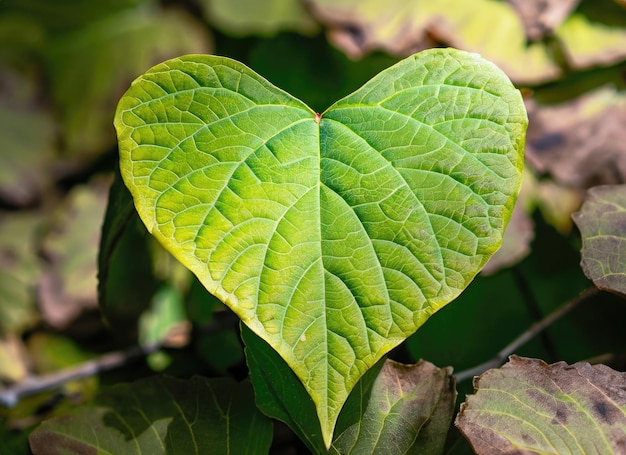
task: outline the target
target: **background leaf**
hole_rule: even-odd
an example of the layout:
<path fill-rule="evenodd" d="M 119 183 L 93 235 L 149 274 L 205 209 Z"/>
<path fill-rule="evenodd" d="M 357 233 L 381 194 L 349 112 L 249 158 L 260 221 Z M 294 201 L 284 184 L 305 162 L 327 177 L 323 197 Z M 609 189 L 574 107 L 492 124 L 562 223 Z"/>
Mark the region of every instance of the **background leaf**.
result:
<path fill-rule="evenodd" d="M 510 453 L 584 454 L 621 454 L 626 444 L 626 399 L 622 387 L 626 382 L 626 374 L 614 371 L 603 365 L 592 365 L 580 362 L 570 366 L 563 362 L 550 365 L 538 360 L 512 356 L 507 364 L 498 369 L 490 370 L 475 380 L 476 394 L 468 397 L 457 417 L 456 424 L 470 441 L 477 454 Z"/>
<path fill-rule="evenodd" d="M 2 150 L 2 166 L 0 166 L 0 199 L 14 205 L 25 206 L 32 204 L 51 183 L 50 174 L 52 164 L 57 157 L 57 148 L 55 144 L 57 136 L 56 126 L 52 113 L 41 100 L 41 93 L 38 93 L 38 81 L 33 68 L 17 70 L 5 61 L 0 70 L 0 146 Z M 0 63 L 2 63 L 1 50 L 3 43 L 0 35 Z M 21 24 L 28 32 L 37 33 L 28 29 L 28 24 Z M 0 22 L 0 29 L 5 25 Z"/>
<path fill-rule="evenodd" d="M 109 183 L 106 179 L 96 179 L 90 185 L 75 186 L 49 222 L 41 246 L 42 252 L 47 260 L 38 290 L 42 315 L 51 326 L 58 328 L 65 328 L 80 315 L 83 310 L 97 310 L 97 261 L 102 219 L 106 209 Z"/>
<path fill-rule="evenodd" d="M 243 324 L 241 328 L 242 339 L 245 344 L 245 354 L 250 373 L 250 378 L 254 388 L 256 404 L 265 415 L 285 423 L 293 430 L 312 453 L 319 454 L 328 453 L 323 439 L 319 420 L 316 413 L 315 405 L 303 385 L 295 374 L 273 348 Z"/>
<path fill-rule="evenodd" d="M 228 379 L 209 379 L 194 377 L 190 381 L 163 377 L 155 377 L 141 380 L 131 384 L 119 384 L 107 390 L 96 400 L 96 404 L 79 407 L 67 415 L 46 421 L 29 436 L 33 454 L 81 454 L 91 453 L 116 454 L 202 454 L 211 453 L 236 454 L 268 454 L 271 438 L 272 424 L 254 407 L 251 385 L 245 382 L 240 384 Z"/>
<path fill-rule="evenodd" d="M 32 327 L 39 318 L 36 309 L 35 291 L 41 272 L 42 265 L 38 258 L 35 246 L 35 240 L 41 224 L 41 216 L 34 213 L 26 213 L 14 214 L 10 217 L 4 213 L 0 213 L 0 299 L 3 303 L 0 307 L 0 333 L 21 333 L 24 329 Z"/>
<path fill-rule="evenodd" d="M 618 183 L 626 178 L 626 134 L 622 126 L 626 120 L 626 96 L 623 91 L 610 86 L 604 86 L 578 97 L 559 103 L 540 103 L 530 100 L 526 103 L 530 120 L 528 129 L 526 157 L 529 163 L 539 173 L 549 172 L 557 182 L 570 186 L 585 188 L 600 184 Z"/>
<path fill-rule="evenodd" d="M 626 296 L 626 236 L 626 185 L 606 185 L 593 187 L 588 192 L 588 196 L 580 211 L 573 215 L 574 220 L 581 232 L 583 244 L 582 251 L 582 267 L 585 273 L 594 283 L 598 288 Z"/>
<path fill-rule="evenodd" d="M 327 446 L 341 407 L 360 376 L 383 355 L 410 335 L 435 311 L 457 296 L 498 248 L 519 189 L 526 118 L 519 94 L 501 71 L 479 57 L 450 49 L 420 53 L 382 72 L 356 92 L 332 105 L 319 118 L 305 104 L 274 87 L 240 63 L 219 57 L 192 56 L 166 61 L 138 79 L 119 103 L 116 124 L 120 144 L 122 176 L 134 197 L 138 212 L 149 231 L 202 281 L 206 288 L 232 308 L 250 328 L 275 347 L 302 381 L 314 400 Z"/>
<path fill-rule="evenodd" d="M 600 65 L 611 65 L 624 60 L 626 56 L 626 15 L 624 9 L 613 2 L 598 2 L 583 2 L 583 7 L 579 13 L 572 14 L 557 30 L 556 35 L 562 45 L 569 64 L 572 68 L 582 69 Z"/>
<path fill-rule="evenodd" d="M 317 31 L 318 27 L 316 23 L 309 15 L 300 1 L 286 0 L 267 0 L 263 2 L 252 0 L 202 0 L 200 4 L 208 21 L 218 29 L 233 35 L 274 35 L 281 31 L 298 31 L 304 34 L 311 34 Z"/>
<path fill-rule="evenodd" d="M 356 59 L 373 50 L 383 50 L 395 55 L 406 56 L 420 50 L 444 44 L 480 54 L 503 69 L 515 83 L 536 84 L 554 79 L 561 74 L 561 70 L 551 58 L 550 54 L 542 43 L 527 43 L 525 33 L 521 21 L 511 6 L 505 3 L 491 0 L 479 0 L 471 2 L 460 0 L 409 1 L 395 0 L 384 2 L 372 0 L 308 0 L 313 15 L 330 28 L 329 39 L 347 54 Z"/>
<path fill-rule="evenodd" d="M 332 446 L 339 454 L 370 454 L 381 453 L 408 454 L 438 454 L 442 453 L 447 433 L 454 411 L 456 391 L 450 368 L 440 369 L 429 363 L 422 361 L 414 365 L 406 365 L 387 360 L 383 365 L 374 382 L 367 394 L 358 394 L 360 414 L 342 432 L 341 417 L 338 427 L 338 435 Z M 345 413 L 350 410 L 350 402 L 347 402 Z"/>
<path fill-rule="evenodd" d="M 186 53 L 210 51 L 209 38 L 191 17 L 175 10 L 165 11 L 145 6 L 123 10 L 86 23 L 81 27 L 58 36 L 52 41 L 47 55 L 50 72 L 52 96 L 60 108 L 63 125 L 66 157 L 72 157 L 78 161 L 114 145 L 114 139 L 111 134 L 110 125 L 117 101 L 130 81 L 154 64 L 166 58 Z"/>

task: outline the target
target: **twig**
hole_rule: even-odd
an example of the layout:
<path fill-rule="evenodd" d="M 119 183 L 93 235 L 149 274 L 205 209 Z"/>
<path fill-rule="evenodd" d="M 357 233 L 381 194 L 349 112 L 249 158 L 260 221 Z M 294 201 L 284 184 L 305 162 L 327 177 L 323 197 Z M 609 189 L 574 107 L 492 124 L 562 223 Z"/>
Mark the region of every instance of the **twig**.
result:
<path fill-rule="evenodd" d="M 0 389 L 0 405 L 7 407 L 14 407 L 23 397 L 50 390 L 58 387 L 67 382 L 80 379 L 94 375 L 98 373 L 114 369 L 124 365 L 132 360 L 155 352 L 160 349 L 163 343 L 154 343 L 141 346 L 134 346 L 122 351 L 115 351 L 76 366 L 70 367 L 57 372 L 40 376 L 31 376 L 22 381 L 4 389 Z"/>
<path fill-rule="evenodd" d="M 458 382 L 480 375 L 489 369 L 498 367 L 513 353 L 520 347 L 529 341 L 557 320 L 572 310 L 583 301 L 601 291 L 594 287 L 588 289 L 575 298 L 555 310 L 543 319 L 533 324 L 517 338 L 501 350 L 490 360 L 472 368 L 462 371 L 455 375 Z"/>

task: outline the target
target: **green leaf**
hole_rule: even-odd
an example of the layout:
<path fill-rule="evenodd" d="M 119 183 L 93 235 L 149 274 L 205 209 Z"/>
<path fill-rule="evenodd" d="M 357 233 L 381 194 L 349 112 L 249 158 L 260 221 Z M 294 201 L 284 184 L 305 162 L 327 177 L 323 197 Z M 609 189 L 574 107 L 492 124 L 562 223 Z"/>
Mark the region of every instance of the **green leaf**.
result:
<path fill-rule="evenodd" d="M 314 403 L 304 387 L 295 374 L 271 346 L 256 335 L 242 323 L 241 328 L 242 339 L 245 344 L 245 354 L 250 374 L 250 379 L 254 388 L 256 404 L 265 415 L 283 422 L 288 425 L 313 454 L 323 454 L 327 453 Z"/>
<path fill-rule="evenodd" d="M 590 20 L 584 14 L 573 14 L 558 29 L 556 35 L 563 47 L 570 66 L 576 70 L 584 69 L 594 66 L 608 66 L 626 60 L 626 22 L 624 12 L 614 5 L 613 18 L 621 19 L 619 26 Z M 604 3 L 610 5 L 609 1 Z M 594 5 L 596 8 L 600 5 Z"/>
<path fill-rule="evenodd" d="M 152 269 L 152 264 L 148 244 L 149 237 L 144 230 L 134 207 L 132 197 L 123 183 L 121 176 L 117 170 L 109 193 L 108 202 L 104 218 L 98 251 L 98 301 L 106 319 L 122 333 L 134 331 L 138 317 L 149 306 L 152 295 L 156 292 L 157 287 Z M 132 327 L 123 327 L 122 324 L 132 324 Z"/>
<path fill-rule="evenodd" d="M 35 298 L 36 291 L 41 275 L 41 263 L 39 259 L 36 244 L 37 233 L 41 226 L 41 215 L 34 213 L 23 212 L 18 214 L 11 214 L 0 212 L 0 303 L 0 334 L 9 333 L 18 334 L 29 328 L 33 327 L 39 319 Z"/>
<path fill-rule="evenodd" d="M 573 219 L 581 232 L 583 243 L 581 264 L 584 272 L 594 283 L 598 288 L 626 296 L 626 249 L 624 245 L 626 238 L 626 185 L 606 185 L 594 187 L 589 190 L 587 198 L 580 211 L 573 214 Z"/>
<path fill-rule="evenodd" d="M 308 34 L 316 33 L 318 26 L 310 16 L 301 2 L 290 0 L 266 0 L 262 2 L 255 0 L 201 0 L 200 4 L 208 21 L 216 28 L 232 35 L 243 36 L 255 34 L 265 36 L 277 34 L 278 32 L 290 30 Z"/>
<path fill-rule="evenodd" d="M 135 200 L 138 213 L 150 232 L 255 332 L 279 352 L 306 387 L 316 406 L 326 444 L 330 443 L 337 416 L 348 395 L 362 374 L 462 291 L 499 246 L 519 191 L 526 116 L 521 97 L 501 70 L 478 56 L 453 49 L 437 49 L 414 55 L 389 68 L 320 115 L 241 64 L 223 57 L 195 55 L 174 59 L 157 66 L 135 81 L 119 104 L 115 122 L 119 139 L 122 175 Z"/>
<path fill-rule="evenodd" d="M 65 151 L 68 157 L 80 161 L 100 154 L 115 144 L 115 139 L 111 131 L 110 124 L 115 108 L 115 101 L 123 92 L 128 82 L 162 59 L 189 52 L 209 52 L 206 33 L 192 17 L 173 10 L 164 11 L 146 6 L 123 10 L 89 22 L 83 22 L 83 26 L 60 35 L 51 41 L 47 54 L 51 83 L 52 98 L 57 103 L 63 125 Z"/>
<path fill-rule="evenodd" d="M 383 365 L 370 390 L 365 394 L 358 394 L 358 407 L 353 406 L 362 412 L 333 442 L 333 447 L 339 454 L 374 454 L 378 453 L 401 454 L 438 454 L 442 452 L 455 407 L 456 392 L 451 368 L 439 369 L 430 363 L 422 361 L 414 365 L 406 365 L 388 360 Z M 338 434 L 341 428 L 342 412 L 338 426 Z M 350 408 L 350 400 L 348 400 L 345 410 Z"/>
<path fill-rule="evenodd" d="M 539 360 L 511 356 L 509 362 L 501 368 L 489 370 L 475 381 L 476 394 L 468 397 L 457 417 L 456 424 L 470 442 L 477 454 L 510 453 L 573 454 L 621 454 L 626 444 L 626 400 L 622 387 L 626 380 L 626 373 L 615 371 L 604 365 L 592 365 L 581 362 L 570 366 L 563 362 L 549 365 Z"/>
<path fill-rule="evenodd" d="M 315 454 L 368 454 L 380 451 L 391 454 L 402 453 L 441 454 L 454 409 L 456 393 L 450 369 L 439 369 L 426 362 L 420 362 L 415 365 L 405 365 L 389 360 L 381 361 L 367 371 L 354 388 L 339 416 L 334 440 L 328 452 L 325 448 L 318 421 L 315 417 L 314 405 L 303 386 L 285 363 L 271 347 L 243 325 L 242 336 L 246 346 L 246 355 L 258 407 L 265 414 L 286 423 L 308 447 Z"/>
<path fill-rule="evenodd" d="M 229 379 L 209 379 L 194 377 L 190 381 L 163 377 L 154 377 L 140 380 L 132 384 L 119 384 L 104 392 L 95 405 L 83 406 L 61 416 L 43 422 L 30 436 L 31 449 L 35 455 L 50 453 L 51 446 L 63 454 L 179 454 L 183 455 L 215 453 L 232 454 L 268 454 L 272 436 L 272 423 L 254 407 L 252 388 L 248 382 L 239 384 Z"/>

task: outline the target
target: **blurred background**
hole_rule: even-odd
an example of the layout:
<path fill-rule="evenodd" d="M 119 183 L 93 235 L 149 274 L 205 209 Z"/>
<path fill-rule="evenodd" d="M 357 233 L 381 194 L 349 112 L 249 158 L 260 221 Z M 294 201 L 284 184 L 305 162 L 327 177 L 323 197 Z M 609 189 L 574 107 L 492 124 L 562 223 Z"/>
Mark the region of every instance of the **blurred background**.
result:
<path fill-rule="evenodd" d="M 247 374 L 235 317 L 202 289 L 195 279 L 148 236 L 129 206 L 123 188 L 117 189 L 109 207 L 105 235 L 100 234 L 117 165 L 116 138 L 112 123 L 117 102 L 134 78 L 162 60 L 189 53 L 212 53 L 237 59 L 319 112 L 401 58 L 430 47 L 454 47 L 479 53 L 502 68 L 524 95 L 530 119 L 523 190 L 502 249 L 458 300 L 445 307 L 391 356 L 406 363 L 423 359 L 461 371 L 486 361 L 531 324 L 593 285 L 579 268 L 581 238 L 571 219 L 591 186 L 626 183 L 626 3 L 622 0 L 301 0 L 0 0 L 0 389 L 48 373 L 136 344 L 159 341 L 169 334 L 167 347 L 106 374 L 62 385 L 55 390 L 31 396 L 11 407 L 0 405 L 0 453 L 28 453 L 27 432 L 42 419 L 91 398 L 104 384 L 136 379 L 159 371 L 183 378 L 196 374 L 242 378 Z M 517 353 L 550 361 L 596 360 L 624 370 L 626 308 L 622 299 L 602 293 L 575 310 Z M 460 395 L 472 389 L 467 380 L 459 385 Z"/>

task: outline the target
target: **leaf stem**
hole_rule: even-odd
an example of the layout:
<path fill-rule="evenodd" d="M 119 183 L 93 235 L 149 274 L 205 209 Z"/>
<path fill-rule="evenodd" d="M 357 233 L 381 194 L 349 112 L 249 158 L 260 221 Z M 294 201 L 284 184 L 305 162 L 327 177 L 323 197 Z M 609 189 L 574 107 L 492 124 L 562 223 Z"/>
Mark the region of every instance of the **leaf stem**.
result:
<path fill-rule="evenodd" d="M 513 353 L 520 347 L 539 334 L 557 320 L 568 313 L 579 305 L 579 304 L 587 299 L 600 293 L 598 288 L 594 287 L 586 290 L 576 297 L 558 308 L 541 320 L 533 324 L 519 336 L 501 350 L 491 359 L 481 364 L 466 370 L 462 371 L 455 375 L 458 383 L 479 375 L 490 369 L 498 367 Z"/>
<path fill-rule="evenodd" d="M 31 376 L 22 381 L 0 391 L 0 405 L 11 408 L 15 406 L 23 397 L 50 390 L 58 387 L 67 382 L 80 379 L 94 375 L 98 373 L 111 370 L 122 366 L 137 358 L 153 353 L 160 349 L 163 344 L 159 342 L 140 346 L 133 346 L 122 351 L 116 351 L 108 353 L 98 358 L 53 373 L 40 376 Z"/>

